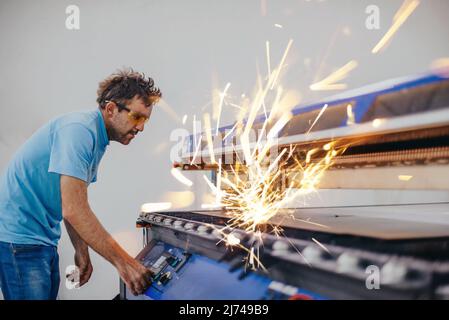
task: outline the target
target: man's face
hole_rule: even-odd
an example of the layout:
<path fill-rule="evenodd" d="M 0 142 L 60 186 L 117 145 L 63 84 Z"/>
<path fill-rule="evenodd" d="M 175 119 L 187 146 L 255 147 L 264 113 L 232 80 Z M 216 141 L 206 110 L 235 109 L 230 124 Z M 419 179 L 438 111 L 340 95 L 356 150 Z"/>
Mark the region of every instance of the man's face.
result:
<path fill-rule="evenodd" d="M 147 107 L 142 99 L 136 96 L 132 100 L 127 103 L 125 107 L 131 111 L 129 111 L 116 106 L 110 118 L 110 127 L 109 129 L 110 139 L 125 145 L 128 145 L 138 132 L 142 132 L 144 130 L 145 120 L 150 118 L 153 106 Z"/>

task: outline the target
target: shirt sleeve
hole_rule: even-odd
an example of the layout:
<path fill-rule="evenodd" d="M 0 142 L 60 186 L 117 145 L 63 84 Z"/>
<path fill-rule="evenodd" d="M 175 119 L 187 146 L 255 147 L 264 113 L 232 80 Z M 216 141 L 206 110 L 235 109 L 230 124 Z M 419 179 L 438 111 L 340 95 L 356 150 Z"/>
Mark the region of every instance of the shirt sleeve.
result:
<path fill-rule="evenodd" d="M 71 124 L 57 130 L 54 134 L 51 148 L 48 172 L 56 173 L 61 175 L 65 175 L 77 178 L 89 183 L 89 169 L 93 160 L 93 156 L 94 138 L 92 133 L 86 127 L 81 124 Z"/>

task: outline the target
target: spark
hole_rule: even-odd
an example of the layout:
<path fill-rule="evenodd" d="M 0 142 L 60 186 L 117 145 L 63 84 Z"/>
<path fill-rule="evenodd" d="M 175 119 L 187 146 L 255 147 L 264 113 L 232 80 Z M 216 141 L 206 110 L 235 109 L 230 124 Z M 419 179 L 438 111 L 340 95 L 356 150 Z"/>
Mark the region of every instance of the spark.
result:
<path fill-rule="evenodd" d="M 284 52 L 283 56 L 280 62 L 278 67 L 275 72 L 275 76 L 270 89 L 273 90 L 273 89 L 278 78 L 281 70 L 283 66 L 289 50 L 293 42 L 293 41 L 291 38 L 288 43 L 287 47 Z"/>
<path fill-rule="evenodd" d="M 420 2 L 419 0 L 405 0 L 402 5 L 400 9 L 399 9 L 394 17 L 392 26 L 390 28 L 387 32 L 383 37 L 372 50 L 372 53 L 375 54 L 381 51 L 385 46 L 385 45 L 389 43 L 391 39 L 398 30 L 402 25 L 414 11 L 418 6 Z"/>
<path fill-rule="evenodd" d="M 284 27 L 280 24 L 274 24 L 275 27 L 279 28 L 283 28 Z"/>
<path fill-rule="evenodd" d="M 320 247 L 328 253 L 330 254 L 330 252 L 324 245 L 314 238 L 312 236 L 312 241 L 313 241 Z"/>
<path fill-rule="evenodd" d="M 230 245 L 234 246 L 240 244 L 240 239 L 235 236 L 234 234 L 230 233 L 227 237 L 227 243 Z"/>
<path fill-rule="evenodd" d="M 185 114 L 182 119 L 182 124 L 185 125 L 188 117 L 187 114 Z"/>
<path fill-rule="evenodd" d="M 229 103 L 229 105 L 238 109 L 241 110 L 243 109 L 241 106 L 233 103 Z"/>
<path fill-rule="evenodd" d="M 172 203 L 170 202 L 160 202 L 156 203 L 146 203 L 141 206 L 141 212 L 146 213 L 156 212 L 169 209 L 172 207 Z"/>
<path fill-rule="evenodd" d="M 233 127 L 232 127 L 230 131 L 226 133 L 226 134 L 223 138 L 222 140 L 224 140 L 222 141 L 226 140 L 227 137 L 234 131 L 238 124 L 238 123 L 237 121 Z"/>
<path fill-rule="evenodd" d="M 314 126 L 318 121 L 321 117 L 327 108 L 328 106 L 328 104 L 325 104 L 321 109 L 319 113 L 316 118 L 312 124 L 309 128 L 307 132 L 307 134 L 310 133 L 310 132 Z"/>
<path fill-rule="evenodd" d="M 270 56 L 270 45 L 269 41 L 266 41 L 266 51 L 267 67 L 268 75 L 272 74 L 271 73 Z"/>
<path fill-rule="evenodd" d="M 398 178 L 399 180 L 404 181 L 409 181 L 414 177 L 411 175 L 399 175 Z"/>
<path fill-rule="evenodd" d="M 310 88 L 312 91 L 333 90 L 339 90 L 347 88 L 347 85 L 343 83 L 335 83 L 346 78 L 350 72 L 358 66 L 358 62 L 356 60 L 352 60 L 346 64 L 342 67 L 324 79 L 311 85 Z"/>
<path fill-rule="evenodd" d="M 193 185 L 193 182 L 184 176 L 181 172 L 181 171 L 175 168 L 172 168 L 171 171 L 171 173 L 178 181 L 187 186 L 190 187 Z"/>

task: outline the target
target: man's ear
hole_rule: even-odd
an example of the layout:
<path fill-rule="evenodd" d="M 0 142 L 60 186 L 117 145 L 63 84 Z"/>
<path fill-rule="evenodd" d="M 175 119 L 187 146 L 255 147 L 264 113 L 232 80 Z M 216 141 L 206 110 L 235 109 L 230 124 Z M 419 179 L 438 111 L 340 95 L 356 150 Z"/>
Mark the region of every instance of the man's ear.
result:
<path fill-rule="evenodd" d="M 105 110 L 107 115 L 110 117 L 112 117 L 114 113 L 115 108 L 115 104 L 112 102 L 107 102 L 105 106 L 104 107 Z"/>

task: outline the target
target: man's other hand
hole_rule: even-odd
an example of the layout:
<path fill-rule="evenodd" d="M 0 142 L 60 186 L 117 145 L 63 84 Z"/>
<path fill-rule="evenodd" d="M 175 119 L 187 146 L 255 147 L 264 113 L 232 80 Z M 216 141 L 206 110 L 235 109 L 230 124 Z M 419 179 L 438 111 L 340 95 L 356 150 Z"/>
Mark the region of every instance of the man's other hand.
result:
<path fill-rule="evenodd" d="M 90 258 L 88 251 L 84 252 L 79 252 L 77 251 L 74 256 L 75 264 L 77 268 L 71 273 L 66 276 L 68 280 L 73 282 L 75 281 L 79 281 L 77 287 L 81 287 L 88 282 L 91 276 L 93 271 L 93 267 L 91 263 Z"/>
<path fill-rule="evenodd" d="M 136 260 L 132 259 L 126 263 L 119 267 L 118 269 L 120 276 L 130 290 L 134 295 L 143 294 L 146 290 L 151 284 L 151 280 L 152 272 Z"/>

